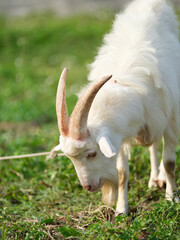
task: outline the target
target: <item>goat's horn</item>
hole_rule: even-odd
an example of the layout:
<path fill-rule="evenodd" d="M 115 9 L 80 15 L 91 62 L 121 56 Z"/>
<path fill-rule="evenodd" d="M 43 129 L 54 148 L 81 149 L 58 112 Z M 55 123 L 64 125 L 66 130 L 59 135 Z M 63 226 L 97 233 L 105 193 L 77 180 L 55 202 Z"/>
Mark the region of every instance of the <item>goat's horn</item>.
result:
<path fill-rule="evenodd" d="M 57 91 L 56 100 L 56 110 L 58 125 L 59 130 L 61 135 L 66 136 L 68 133 L 68 128 L 69 118 L 66 103 L 66 93 L 65 95 L 66 89 L 66 82 L 68 70 L 69 69 L 65 68 L 62 73 L 60 77 Z"/>
<path fill-rule="evenodd" d="M 108 77 L 104 77 L 101 81 L 99 81 L 90 86 L 85 92 L 79 99 L 72 113 L 70 118 L 69 129 L 69 136 L 77 140 L 82 140 L 87 137 L 88 134 L 87 123 L 88 114 L 93 101 L 97 93 L 100 89 L 112 76 L 106 76 Z"/>

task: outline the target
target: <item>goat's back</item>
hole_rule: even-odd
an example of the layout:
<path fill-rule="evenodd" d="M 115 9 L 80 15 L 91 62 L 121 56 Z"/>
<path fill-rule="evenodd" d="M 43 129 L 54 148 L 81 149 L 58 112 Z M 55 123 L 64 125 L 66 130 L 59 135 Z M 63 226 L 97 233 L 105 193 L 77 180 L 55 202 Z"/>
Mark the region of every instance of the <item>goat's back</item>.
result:
<path fill-rule="evenodd" d="M 120 81 L 123 76 L 132 75 L 136 76 L 143 75 L 152 75 L 153 82 L 157 87 L 170 88 L 174 86 L 179 88 L 179 84 L 177 83 L 180 78 L 179 64 L 180 60 L 180 48 L 178 40 L 178 26 L 176 18 L 171 6 L 168 5 L 165 0 L 134 0 L 123 13 L 117 15 L 111 32 L 105 36 L 103 45 L 99 50 L 94 62 L 91 64 L 90 69 L 89 80 L 93 81 L 97 81 L 106 75 L 110 75 L 112 74 L 115 79 Z"/>

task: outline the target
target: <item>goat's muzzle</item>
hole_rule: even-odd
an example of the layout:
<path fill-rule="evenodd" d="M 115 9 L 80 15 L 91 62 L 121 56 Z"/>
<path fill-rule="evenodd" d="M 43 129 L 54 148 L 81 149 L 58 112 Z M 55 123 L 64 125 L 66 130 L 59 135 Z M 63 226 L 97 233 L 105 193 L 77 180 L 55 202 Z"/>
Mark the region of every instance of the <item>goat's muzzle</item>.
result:
<path fill-rule="evenodd" d="M 102 178 L 100 176 L 99 181 L 98 183 L 86 184 L 82 184 L 83 188 L 88 191 L 93 192 L 95 192 L 99 190 L 103 185 L 103 183 L 104 183 Z"/>

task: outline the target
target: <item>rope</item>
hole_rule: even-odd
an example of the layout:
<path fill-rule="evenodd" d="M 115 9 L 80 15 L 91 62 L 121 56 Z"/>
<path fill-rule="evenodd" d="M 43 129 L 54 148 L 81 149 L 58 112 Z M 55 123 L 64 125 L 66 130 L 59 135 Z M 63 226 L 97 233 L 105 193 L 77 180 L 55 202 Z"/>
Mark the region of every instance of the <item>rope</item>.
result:
<path fill-rule="evenodd" d="M 53 150 L 50 152 L 35 153 L 31 154 L 20 155 L 10 156 L 0 157 L 0 161 L 14 159 L 30 158 L 31 157 L 45 156 L 47 155 L 46 159 L 48 160 L 52 158 L 55 158 L 57 156 L 64 156 L 66 155 L 62 153 L 58 154 L 54 151 Z"/>

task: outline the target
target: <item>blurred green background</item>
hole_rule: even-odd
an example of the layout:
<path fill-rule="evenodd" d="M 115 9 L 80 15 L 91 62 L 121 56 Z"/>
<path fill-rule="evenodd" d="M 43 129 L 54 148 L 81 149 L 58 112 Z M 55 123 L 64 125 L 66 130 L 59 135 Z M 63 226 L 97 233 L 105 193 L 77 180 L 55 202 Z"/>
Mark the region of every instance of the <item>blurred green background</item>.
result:
<path fill-rule="evenodd" d="M 54 103 L 55 101 L 56 88 L 60 73 L 66 65 L 69 69 L 69 73 L 67 85 L 67 99 L 78 90 L 80 85 L 86 82 L 87 65 L 92 59 L 95 54 L 95 50 L 101 41 L 102 34 L 108 30 L 111 24 L 111 20 L 109 14 L 105 13 L 100 16 L 82 16 L 65 19 L 60 19 L 47 14 L 43 15 L 27 17 L 22 19 L 13 20 L 1 19 L 0 24 L 1 29 L 0 34 L 1 59 L 0 70 L 1 81 L 0 104 L 1 112 L 0 121 L 11 121 L 15 122 L 22 121 L 33 121 L 39 123 L 45 123 L 55 121 Z"/>

